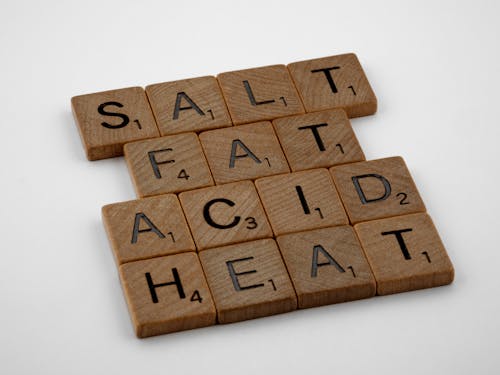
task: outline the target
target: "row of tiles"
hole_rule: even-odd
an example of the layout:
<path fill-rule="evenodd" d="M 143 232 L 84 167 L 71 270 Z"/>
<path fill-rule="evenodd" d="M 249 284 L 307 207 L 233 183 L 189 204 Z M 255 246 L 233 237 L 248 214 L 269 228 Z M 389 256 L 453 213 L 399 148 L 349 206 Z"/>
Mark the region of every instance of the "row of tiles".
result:
<path fill-rule="evenodd" d="M 356 224 L 354 228 L 348 225 L 324 228 L 259 240 L 210 249 L 199 253 L 189 252 L 127 263 L 120 266 L 120 277 L 137 337 L 144 337 L 212 325 L 235 322 L 295 310 L 388 294 L 450 284 L 454 277 L 454 270 L 432 221 L 426 213 L 420 213 Z"/>
<path fill-rule="evenodd" d="M 266 177 L 251 181 L 242 181 L 183 192 L 178 195 L 168 194 L 107 205 L 102 208 L 103 221 L 115 256 L 119 264 L 137 260 L 195 250 L 199 251 L 215 247 L 319 228 L 358 223 L 371 220 L 425 211 L 424 204 L 403 159 L 398 156 L 383 159 L 346 164 L 327 169 L 321 168 Z"/>
<path fill-rule="evenodd" d="M 194 133 L 187 133 L 127 143 L 124 147 L 125 158 L 138 198 L 168 193 L 175 193 L 213 185 L 253 179 L 296 171 L 364 161 L 365 157 L 344 110 L 336 109 L 282 118 L 268 122 L 261 122 L 202 132 L 198 135 Z"/>
<path fill-rule="evenodd" d="M 209 76 L 150 85 L 145 88 L 134 87 L 76 96 L 71 99 L 74 116 L 89 160 L 95 160 L 122 155 L 124 144 L 137 140 L 187 132 L 195 132 L 279 118 L 287 116 L 336 108 L 343 108 L 349 117 L 354 117 L 374 114 L 377 108 L 377 100 L 355 54 L 345 54 L 282 65 L 276 65 L 223 73 L 215 77 Z"/>

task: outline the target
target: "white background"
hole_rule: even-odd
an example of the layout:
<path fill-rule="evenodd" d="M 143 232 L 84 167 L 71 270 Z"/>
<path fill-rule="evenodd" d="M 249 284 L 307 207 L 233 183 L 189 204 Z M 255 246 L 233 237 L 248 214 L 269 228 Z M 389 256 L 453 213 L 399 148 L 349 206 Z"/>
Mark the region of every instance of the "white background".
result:
<path fill-rule="evenodd" d="M 157 374 L 206 373 L 257 374 L 261 373 L 354 374 L 380 373 L 389 374 L 493 374 L 500 369 L 500 330 L 499 167 L 500 7 L 496 1 L 414 1 L 321 2 L 221 1 L 70 1 L 0 1 L 0 157 L 1 167 L 0 252 L 0 374 Z M 377 115 L 351 121 L 368 159 L 403 155 L 456 268 L 456 281 L 450 286 L 318 308 L 235 324 L 195 330 L 140 340 L 135 338 L 100 215 L 101 205 L 135 198 L 123 158 L 93 162 L 87 162 L 70 109 L 71 96 L 110 89 L 168 81 L 240 69 L 346 53 L 356 52 L 380 102 Z"/>

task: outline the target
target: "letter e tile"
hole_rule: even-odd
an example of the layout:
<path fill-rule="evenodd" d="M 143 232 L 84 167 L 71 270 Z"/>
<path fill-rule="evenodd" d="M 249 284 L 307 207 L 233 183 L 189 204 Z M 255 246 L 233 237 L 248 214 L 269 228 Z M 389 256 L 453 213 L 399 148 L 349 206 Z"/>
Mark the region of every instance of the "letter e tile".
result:
<path fill-rule="evenodd" d="M 243 243 L 219 248 L 209 249 L 199 254 L 217 310 L 218 323 L 229 323 L 282 313 L 296 309 L 296 296 L 276 243 L 273 239 L 266 239 Z"/>

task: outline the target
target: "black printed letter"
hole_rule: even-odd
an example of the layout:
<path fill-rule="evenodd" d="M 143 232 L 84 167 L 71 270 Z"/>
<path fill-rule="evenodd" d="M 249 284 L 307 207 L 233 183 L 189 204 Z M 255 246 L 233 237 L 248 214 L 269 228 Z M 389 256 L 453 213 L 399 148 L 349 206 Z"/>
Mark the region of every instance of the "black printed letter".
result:
<path fill-rule="evenodd" d="M 352 181 L 359 196 L 362 203 L 365 204 L 374 202 L 387 199 L 391 193 L 391 186 L 388 180 L 384 177 L 380 175 L 376 174 L 364 174 L 366 175 L 354 176 L 352 177 Z M 377 198 L 367 199 L 360 185 L 359 180 L 363 179 L 366 178 L 375 178 L 379 180 L 383 185 L 385 190 L 383 195 Z"/>
<path fill-rule="evenodd" d="M 173 117 L 173 121 L 179 118 L 179 111 L 184 110 L 195 109 L 198 114 L 204 116 L 205 114 L 185 92 L 178 92 L 177 95 L 176 100 Z M 183 107 L 181 107 L 181 100 L 184 98 L 189 104 L 189 106 Z"/>
<path fill-rule="evenodd" d="M 250 289 L 261 287 L 265 286 L 264 285 L 263 283 L 250 285 L 248 286 L 241 286 L 240 284 L 237 276 L 256 273 L 258 271 L 254 270 L 241 272 L 236 272 L 234 268 L 233 263 L 245 261 L 254 259 L 254 257 L 245 257 L 247 258 L 243 258 L 230 261 L 227 261 L 226 264 L 228 268 L 229 273 L 233 283 L 234 288 L 236 291 L 240 291 Z"/>
<path fill-rule="evenodd" d="M 241 217 L 239 216 L 235 216 L 232 222 L 228 224 L 224 225 L 216 223 L 210 216 L 210 208 L 213 204 L 218 203 L 224 203 L 231 207 L 232 207 L 236 204 L 234 202 L 228 199 L 222 198 L 217 198 L 219 199 L 214 199 L 206 203 L 203 209 L 203 213 L 205 221 L 211 226 L 218 229 L 228 229 L 233 227 L 237 225 L 240 221 Z"/>
<path fill-rule="evenodd" d="M 407 261 L 411 259 L 411 257 L 408 250 L 401 233 L 410 232 L 413 230 L 409 228 L 408 229 L 404 229 L 392 231 L 382 232 L 381 234 L 385 236 L 386 235 L 395 235 L 399 245 L 404 257 Z"/>
<path fill-rule="evenodd" d="M 256 101 L 255 97 L 248 81 L 244 79 L 243 83 L 246 91 L 248 95 L 250 101 L 253 106 L 261 105 L 266 104 L 274 103 L 275 101 L 274 99 L 261 101 Z"/>
<path fill-rule="evenodd" d="M 315 245 L 313 249 L 312 265 L 311 272 L 311 277 L 317 277 L 318 267 L 329 265 L 333 265 L 338 271 L 342 273 L 346 271 L 343 268 L 325 249 L 320 245 Z M 328 262 L 318 263 L 318 253 L 321 252 L 326 258 Z"/>
<path fill-rule="evenodd" d="M 234 168 L 235 164 L 235 160 L 241 158 L 249 157 L 259 164 L 261 163 L 260 159 L 253 153 L 252 152 L 241 140 L 237 139 L 232 141 L 232 145 L 230 159 L 229 168 Z M 240 146 L 245 152 L 246 153 L 240 155 L 236 155 L 237 150 L 237 146 Z"/>
<path fill-rule="evenodd" d="M 176 161 L 174 160 L 157 161 L 155 156 L 157 152 L 158 153 L 172 151 L 172 149 L 171 148 L 168 148 L 164 149 L 149 151 L 148 153 L 149 159 L 153 169 L 155 175 L 158 180 L 162 177 L 159 169 L 158 166 L 162 164 L 174 163 Z"/>
<path fill-rule="evenodd" d="M 312 132 L 318 147 L 320 151 L 325 151 L 326 149 L 321 138 L 317 128 L 322 127 L 328 126 L 328 124 L 324 123 L 321 124 L 313 125 L 299 127 L 298 129 L 301 130 L 307 129 L 311 129 Z"/>
<path fill-rule="evenodd" d="M 335 67 L 332 67 L 320 69 L 311 70 L 312 74 L 313 73 L 323 72 L 324 73 L 327 80 L 333 93 L 337 93 L 338 91 L 330 71 L 333 70 L 339 69 L 341 68 L 337 66 L 333 66 Z"/>
<path fill-rule="evenodd" d="M 176 285 L 180 300 L 186 298 L 180 278 L 178 272 L 176 268 L 172 268 L 172 273 L 174 277 L 174 281 L 158 284 L 154 284 L 151 276 L 149 272 L 145 274 L 145 275 L 151 295 L 153 303 L 159 303 L 158 297 L 156 292 L 156 288 L 166 286 L 172 285 Z"/>
<path fill-rule="evenodd" d="M 137 242 L 138 235 L 139 233 L 148 232 L 152 231 L 153 232 L 161 238 L 166 238 L 163 234 L 150 220 L 144 213 L 140 212 L 141 213 L 136 213 L 131 243 L 133 244 Z M 141 218 L 148 225 L 148 229 L 140 229 L 140 224 Z"/>
<path fill-rule="evenodd" d="M 124 114 L 113 112 L 107 112 L 105 109 L 106 106 L 115 106 L 121 108 L 124 106 L 121 103 L 117 102 L 107 102 L 100 104 L 98 108 L 98 113 L 105 116 L 111 116 L 118 117 L 122 119 L 122 123 L 115 125 L 110 124 L 106 122 L 102 122 L 101 125 L 109 129 L 117 129 L 122 128 L 128 125 L 129 121 L 130 121 L 128 116 Z"/>

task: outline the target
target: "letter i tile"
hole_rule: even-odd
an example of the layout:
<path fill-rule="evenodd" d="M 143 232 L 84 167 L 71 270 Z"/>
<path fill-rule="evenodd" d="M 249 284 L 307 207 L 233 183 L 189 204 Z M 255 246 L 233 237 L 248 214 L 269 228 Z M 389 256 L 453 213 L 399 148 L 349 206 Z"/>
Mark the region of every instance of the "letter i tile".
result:
<path fill-rule="evenodd" d="M 218 323 L 229 323 L 271 315 L 287 312 L 296 309 L 296 296 L 276 243 L 272 238 L 206 250 L 199 255 L 217 309 Z"/>
<path fill-rule="evenodd" d="M 120 267 L 120 276 L 126 299 L 137 336 L 141 338 L 151 336 L 207 326 L 215 324 L 216 316 L 216 310 L 197 255 L 191 252 L 181 254 L 127 263 Z"/>

